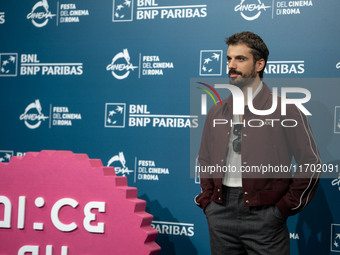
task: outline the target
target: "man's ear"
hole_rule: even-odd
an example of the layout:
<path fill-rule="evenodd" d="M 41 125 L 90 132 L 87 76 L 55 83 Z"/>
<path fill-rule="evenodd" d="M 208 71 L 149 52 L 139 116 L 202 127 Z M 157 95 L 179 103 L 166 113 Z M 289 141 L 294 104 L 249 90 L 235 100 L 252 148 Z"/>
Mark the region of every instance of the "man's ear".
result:
<path fill-rule="evenodd" d="M 259 72 L 263 70 L 265 66 L 265 60 L 263 59 L 259 59 L 261 60 L 256 61 L 256 71 Z"/>

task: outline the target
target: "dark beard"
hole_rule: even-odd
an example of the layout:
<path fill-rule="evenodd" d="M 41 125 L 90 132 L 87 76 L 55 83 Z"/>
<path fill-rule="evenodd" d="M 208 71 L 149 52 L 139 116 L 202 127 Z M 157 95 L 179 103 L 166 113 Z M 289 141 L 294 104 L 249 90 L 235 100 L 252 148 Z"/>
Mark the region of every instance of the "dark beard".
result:
<path fill-rule="evenodd" d="M 236 69 L 231 69 L 229 72 L 229 82 L 232 85 L 234 85 L 240 88 L 242 88 L 252 83 L 254 80 L 256 76 L 255 65 L 254 65 L 252 70 L 249 73 L 243 74 L 242 73 L 235 70 Z M 234 78 L 230 76 L 231 73 L 233 73 L 241 75 L 241 78 L 239 77 Z"/>

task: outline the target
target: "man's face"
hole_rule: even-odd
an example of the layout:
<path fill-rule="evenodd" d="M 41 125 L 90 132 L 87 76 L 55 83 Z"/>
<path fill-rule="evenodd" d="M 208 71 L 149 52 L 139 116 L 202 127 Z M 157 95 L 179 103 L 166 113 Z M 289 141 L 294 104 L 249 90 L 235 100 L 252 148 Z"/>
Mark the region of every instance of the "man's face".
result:
<path fill-rule="evenodd" d="M 243 44 L 239 44 L 235 45 L 229 45 L 227 55 L 230 84 L 235 85 L 241 88 L 253 82 L 255 78 L 260 76 L 256 71 L 256 63 L 254 63 L 253 55 L 251 53 L 251 49 L 247 45 Z"/>

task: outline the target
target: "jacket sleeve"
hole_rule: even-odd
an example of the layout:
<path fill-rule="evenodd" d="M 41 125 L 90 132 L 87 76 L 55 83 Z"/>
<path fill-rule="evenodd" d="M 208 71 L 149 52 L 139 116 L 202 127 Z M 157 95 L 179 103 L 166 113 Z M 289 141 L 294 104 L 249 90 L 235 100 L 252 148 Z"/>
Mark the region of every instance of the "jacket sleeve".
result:
<path fill-rule="evenodd" d="M 286 218 L 299 212 L 310 202 L 316 190 L 321 173 L 315 171 L 317 165 L 321 163 L 319 153 L 309 124 L 306 116 L 294 105 L 287 105 L 287 112 L 286 119 L 294 119 L 298 124 L 294 127 L 288 127 L 284 128 L 287 142 L 297 164 L 297 168 L 290 185 L 285 195 L 276 204 L 284 217 Z"/>
<path fill-rule="evenodd" d="M 202 169 L 210 165 L 211 165 L 211 161 L 210 148 L 209 138 L 211 130 L 211 117 L 210 110 L 206 119 L 202 135 L 201 142 L 198 159 L 200 165 L 200 169 Z M 214 187 L 214 183 L 210 173 L 201 171 L 199 171 L 201 191 L 201 193 L 195 197 L 195 203 L 204 210 L 207 205 L 210 201 L 213 193 Z"/>

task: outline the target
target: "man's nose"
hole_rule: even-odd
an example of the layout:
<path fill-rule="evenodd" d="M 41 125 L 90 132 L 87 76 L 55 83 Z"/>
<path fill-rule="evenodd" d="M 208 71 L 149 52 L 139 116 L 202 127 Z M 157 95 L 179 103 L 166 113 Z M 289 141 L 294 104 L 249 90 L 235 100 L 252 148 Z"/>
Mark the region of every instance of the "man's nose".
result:
<path fill-rule="evenodd" d="M 236 62 L 233 60 L 229 60 L 228 63 L 228 68 L 229 70 L 234 69 L 236 69 Z"/>

